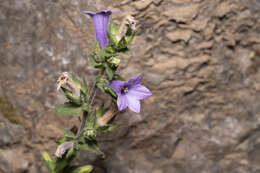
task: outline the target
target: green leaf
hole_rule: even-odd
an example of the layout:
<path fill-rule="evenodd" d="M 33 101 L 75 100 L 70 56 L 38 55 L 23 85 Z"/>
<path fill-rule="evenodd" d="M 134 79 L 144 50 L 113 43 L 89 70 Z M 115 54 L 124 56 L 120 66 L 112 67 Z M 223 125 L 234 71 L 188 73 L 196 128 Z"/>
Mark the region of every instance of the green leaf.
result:
<path fill-rule="evenodd" d="M 69 130 L 68 129 L 64 129 L 62 130 L 65 137 L 74 138 L 75 136 L 75 134 Z"/>
<path fill-rule="evenodd" d="M 122 37 L 118 44 L 118 49 L 123 49 L 127 47 L 127 42 L 125 38 L 126 37 Z"/>
<path fill-rule="evenodd" d="M 73 72 L 72 74 L 72 79 L 75 85 L 79 87 L 80 88 L 81 88 L 81 84 L 79 80 L 77 78 Z"/>
<path fill-rule="evenodd" d="M 85 79 L 83 79 L 83 83 L 81 89 L 85 96 L 87 96 L 88 92 L 88 86 Z"/>
<path fill-rule="evenodd" d="M 49 156 L 47 152 L 43 152 L 42 155 L 42 156 L 45 161 L 47 167 L 50 173 L 55 173 L 53 172 L 54 170 L 55 164 L 51 157 Z"/>
<path fill-rule="evenodd" d="M 78 115 L 82 113 L 83 113 L 82 107 L 70 102 L 67 102 L 67 103 L 59 105 L 54 109 L 56 112 L 62 115 Z"/>
<path fill-rule="evenodd" d="M 109 94 L 115 99 L 117 98 L 117 94 L 116 93 L 112 88 L 108 87 L 107 89 L 106 87 L 106 92 Z"/>
<path fill-rule="evenodd" d="M 108 76 L 108 79 L 111 80 L 112 80 L 114 75 L 114 71 L 108 64 L 108 63 L 103 64 L 105 65 L 105 69 Z"/>
<path fill-rule="evenodd" d="M 88 173 L 92 171 L 93 170 L 93 166 L 89 165 L 85 165 L 87 166 L 73 166 L 65 170 L 65 173 Z"/>
<path fill-rule="evenodd" d="M 97 145 L 98 144 L 93 143 L 90 143 L 86 144 L 79 144 L 78 146 L 80 150 L 88 150 L 93 152 L 97 154 L 102 157 L 104 157 L 104 153 L 101 151 Z"/>
<path fill-rule="evenodd" d="M 80 97 L 77 97 L 73 96 L 73 95 L 72 91 L 69 90 L 63 87 L 60 88 L 63 90 L 63 91 L 68 100 L 69 100 L 74 103 L 78 105 L 82 104 L 81 103 L 81 101 Z"/>

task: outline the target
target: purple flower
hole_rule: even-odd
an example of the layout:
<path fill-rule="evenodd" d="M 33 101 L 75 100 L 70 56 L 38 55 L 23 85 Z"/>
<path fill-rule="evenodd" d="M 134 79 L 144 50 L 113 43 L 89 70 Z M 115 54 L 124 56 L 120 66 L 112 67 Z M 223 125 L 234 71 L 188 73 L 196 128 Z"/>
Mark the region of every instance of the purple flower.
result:
<path fill-rule="evenodd" d="M 142 80 L 142 76 L 137 76 L 127 81 L 128 82 L 124 81 L 114 80 L 110 82 L 110 85 L 113 90 L 117 93 L 118 99 L 117 97 L 117 102 L 118 108 L 120 111 L 128 107 L 131 110 L 138 113 L 140 112 L 140 100 L 144 99 L 147 97 L 152 95 L 152 94 L 145 86 L 141 85 Z"/>
<path fill-rule="evenodd" d="M 109 18 L 112 13 L 117 11 L 113 11 L 113 12 L 109 10 L 104 10 L 97 12 L 85 11 L 81 11 L 81 13 L 85 13 L 91 16 L 92 20 L 94 24 L 96 36 L 96 38 L 99 42 L 101 46 L 101 48 L 104 48 L 106 46 L 107 42 L 107 35 L 106 31 L 108 27 L 109 22 Z"/>

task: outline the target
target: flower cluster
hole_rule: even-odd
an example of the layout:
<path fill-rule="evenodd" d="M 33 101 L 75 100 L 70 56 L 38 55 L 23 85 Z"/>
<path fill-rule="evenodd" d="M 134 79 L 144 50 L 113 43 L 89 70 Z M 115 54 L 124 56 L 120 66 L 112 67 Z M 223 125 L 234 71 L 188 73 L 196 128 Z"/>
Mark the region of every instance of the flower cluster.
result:
<path fill-rule="evenodd" d="M 80 12 L 90 16 L 94 25 L 97 43 L 92 53 L 88 57 L 89 62 L 99 73 L 92 85 L 90 89 L 88 83 L 84 80 L 79 79 L 76 75 L 67 73 L 67 72 L 62 73 L 57 82 L 57 90 L 61 90 L 67 99 L 67 101 L 63 104 L 56 106 L 55 111 L 62 115 L 82 115 L 80 126 L 75 130 L 64 129 L 63 131 L 64 135 L 56 140 L 58 146 L 56 151 L 54 157 L 50 157 L 47 153 L 43 153 L 43 157 L 50 173 L 59 173 L 63 172 L 70 173 L 78 173 L 89 172 L 92 170 L 92 166 L 88 165 L 84 166 L 69 166 L 81 150 L 89 150 L 94 152 L 104 158 L 104 153 L 99 149 L 96 137 L 98 133 L 106 133 L 114 130 L 118 127 L 111 124 L 115 116 L 118 112 L 128 108 L 132 111 L 138 113 L 140 112 L 140 101 L 152 95 L 149 89 L 142 85 L 142 76 L 136 76 L 127 81 L 121 76 L 119 74 L 117 70 L 120 63 L 120 54 L 123 53 L 127 54 L 131 51 L 127 47 L 133 40 L 137 32 L 136 27 L 137 21 L 131 16 L 126 16 L 125 22 L 122 23 L 127 28 L 124 32 L 121 26 L 119 30 L 111 18 L 110 20 L 110 15 L 118 11 L 103 10 L 98 12 L 84 11 Z M 94 103 L 97 89 L 99 89 L 110 96 L 112 101 L 111 106 L 104 111 L 104 104 L 97 106 Z M 117 108 L 113 106 L 117 104 Z"/>

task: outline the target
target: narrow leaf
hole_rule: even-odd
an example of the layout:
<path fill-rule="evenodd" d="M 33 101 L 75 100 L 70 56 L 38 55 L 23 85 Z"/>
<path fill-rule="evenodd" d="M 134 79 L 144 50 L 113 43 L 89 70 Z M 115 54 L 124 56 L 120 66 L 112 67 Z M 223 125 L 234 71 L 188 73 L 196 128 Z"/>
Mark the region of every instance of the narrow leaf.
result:
<path fill-rule="evenodd" d="M 56 112 L 62 115 L 78 115 L 82 113 L 83 113 L 83 111 L 81 107 L 77 105 L 70 102 L 67 102 L 67 103 L 59 105 L 54 109 Z"/>
<path fill-rule="evenodd" d="M 87 166 L 73 166 L 69 168 L 64 172 L 66 173 L 88 173 L 92 171 L 93 170 L 93 166 L 89 165 L 85 165 Z"/>

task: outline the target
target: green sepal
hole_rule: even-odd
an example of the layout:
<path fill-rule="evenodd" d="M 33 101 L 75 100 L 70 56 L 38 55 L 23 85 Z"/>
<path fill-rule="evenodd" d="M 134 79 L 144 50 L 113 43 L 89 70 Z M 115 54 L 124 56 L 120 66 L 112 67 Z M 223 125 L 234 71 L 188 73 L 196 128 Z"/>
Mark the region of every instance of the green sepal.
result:
<path fill-rule="evenodd" d="M 94 53 L 97 54 L 99 51 L 100 53 L 101 47 L 101 46 L 98 40 L 97 39 L 96 45 L 94 49 Z"/>
<path fill-rule="evenodd" d="M 95 111 L 91 113 L 90 113 L 87 119 L 86 124 L 86 128 L 89 129 L 94 129 L 96 125 L 96 112 Z"/>
<path fill-rule="evenodd" d="M 96 118 L 102 117 L 103 113 L 103 109 L 104 105 L 103 104 L 98 106 L 97 106 L 95 110 L 97 111 L 95 111 L 96 113 Z"/>
<path fill-rule="evenodd" d="M 104 64 L 106 72 L 108 76 L 108 79 L 111 80 L 112 80 L 114 75 L 114 70 L 107 64 L 109 63 L 106 63 Z"/>
<path fill-rule="evenodd" d="M 121 76 L 118 74 L 114 74 L 114 78 L 112 79 L 116 80 L 125 81 L 125 79 Z"/>
<path fill-rule="evenodd" d="M 81 83 L 80 82 L 74 73 L 72 73 L 72 80 L 77 87 L 81 88 Z"/>
<path fill-rule="evenodd" d="M 111 132 L 118 128 L 118 126 L 108 124 L 104 126 L 100 126 L 97 130 L 104 133 L 109 132 Z"/>
<path fill-rule="evenodd" d="M 81 104 L 81 100 L 80 97 L 77 97 L 73 96 L 73 95 L 72 91 L 69 90 L 63 87 L 61 87 L 61 88 L 68 100 L 76 104 L 80 105 Z"/>
<path fill-rule="evenodd" d="M 83 113 L 83 111 L 82 107 L 71 102 L 66 102 L 66 103 L 56 106 L 54 110 L 58 113 L 62 115 L 78 115 L 82 113 Z"/>
<path fill-rule="evenodd" d="M 109 32 L 114 35 L 115 35 L 119 33 L 119 31 L 113 20 L 114 19 L 110 19 L 109 26 Z"/>
<path fill-rule="evenodd" d="M 88 173 L 92 171 L 93 170 L 93 166 L 89 165 L 85 165 L 87 166 L 71 166 L 70 168 L 66 169 L 64 173 Z"/>
<path fill-rule="evenodd" d="M 137 30 L 133 32 L 130 36 L 126 36 L 126 40 L 127 44 L 130 44 L 132 42 L 138 31 Z"/>
<path fill-rule="evenodd" d="M 118 44 L 118 48 L 119 50 L 127 48 L 127 42 L 125 37 L 123 36 L 119 42 Z"/>
<path fill-rule="evenodd" d="M 42 155 L 42 156 L 45 161 L 47 167 L 50 173 L 54 173 L 55 164 L 51 157 L 49 156 L 47 152 L 43 152 Z"/>
<path fill-rule="evenodd" d="M 62 129 L 64 136 L 70 138 L 75 138 L 75 134 L 71 131 L 67 129 Z"/>
<path fill-rule="evenodd" d="M 97 62 L 95 59 L 95 56 L 91 54 L 91 55 L 88 56 L 88 59 L 90 63 L 90 65 L 96 68 L 101 68 L 102 67 L 102 63 L 101 62 Z"/>
<path fill-rule="evenodd" d="M 98 87 L 101 91 L 105 92 L 105 87 L 107 84 L 107 80 L 102 76 L 98 76 L 96 79 L 96 83 Z"/>
<path fill-rule="evenodd" d="M 59 145 L 65 142 L 69 141 L 68 138 L 63 136 L 64 137 L 61 137 L 57 139 L 55 139 L 55 142 Z"/>

